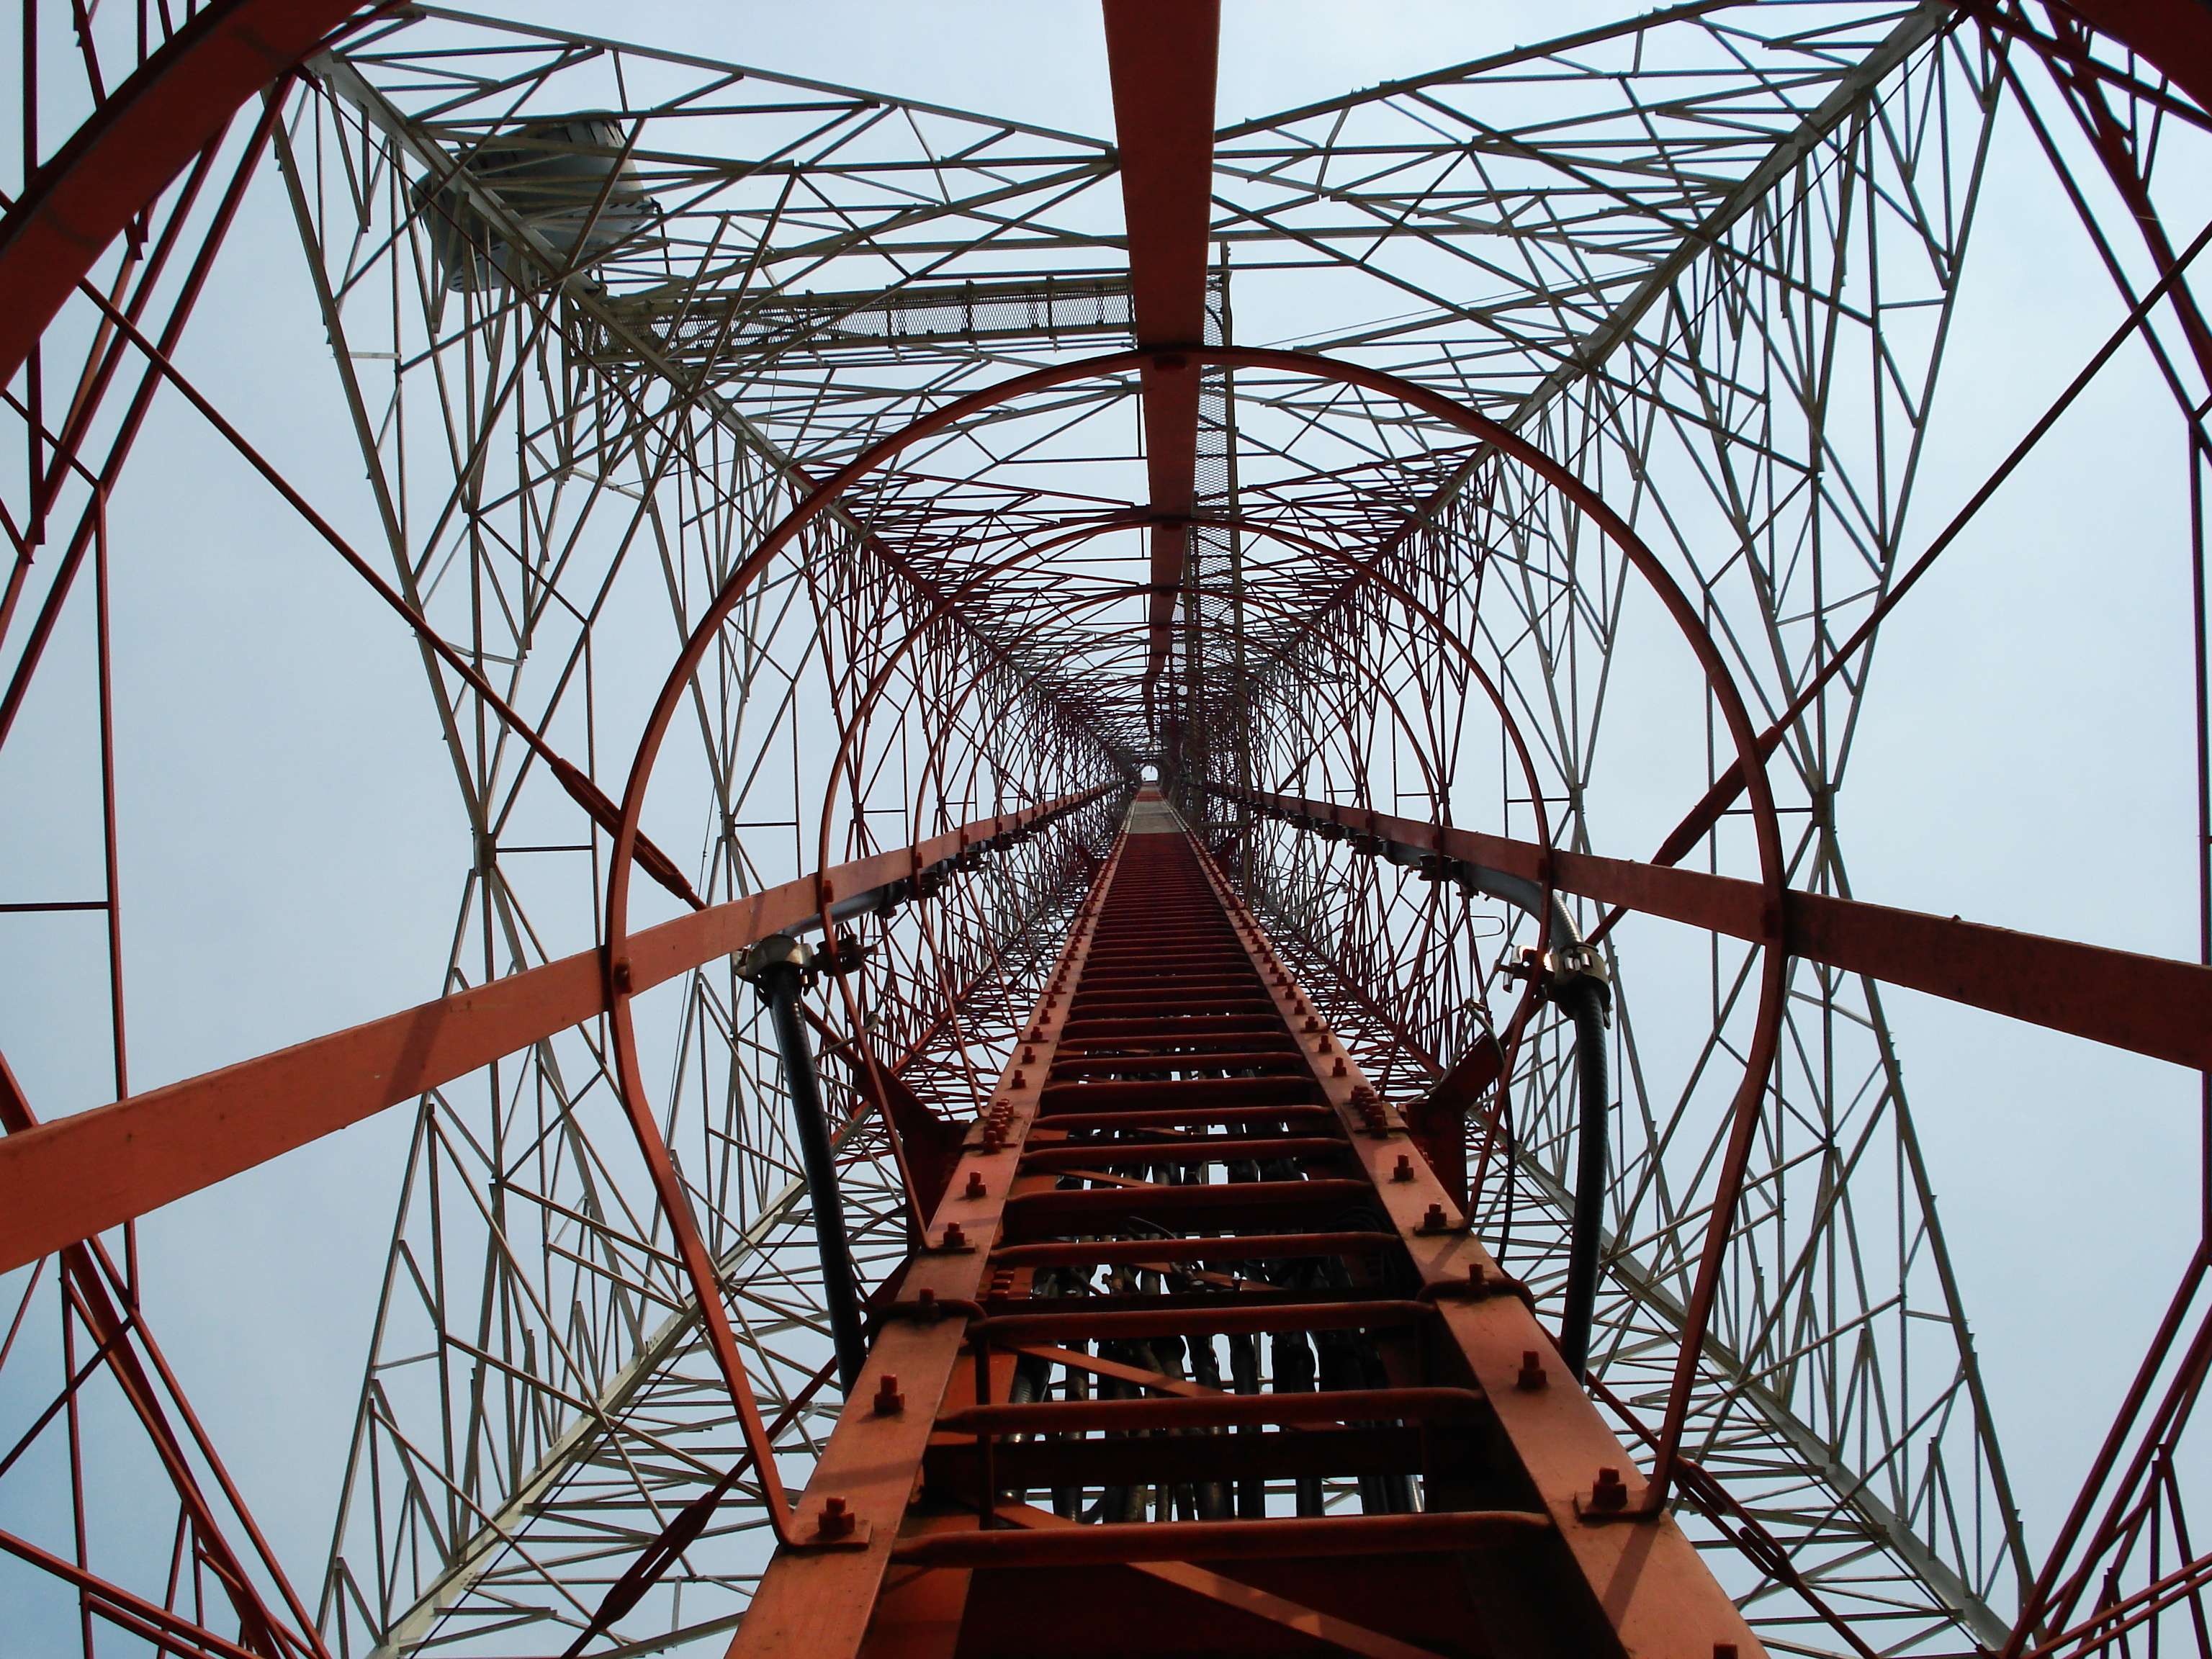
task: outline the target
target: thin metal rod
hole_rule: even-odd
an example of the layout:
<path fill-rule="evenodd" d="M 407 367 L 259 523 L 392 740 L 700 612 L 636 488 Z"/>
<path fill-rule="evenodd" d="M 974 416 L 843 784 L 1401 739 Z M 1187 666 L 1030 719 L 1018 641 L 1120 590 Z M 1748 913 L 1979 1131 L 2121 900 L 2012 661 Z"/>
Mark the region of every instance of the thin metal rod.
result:
<path fill-rule="evenodd" d="M 2197 779 L 2197 861 L 2200 960 L 2212 965 L 2212 651 L 2208 651 L 2204 472 L 2212 459 L 2201 427 L 2191 427 L 2189 445 L 2191 602 Z M 2212 1249 L 2212 1070 L 2201 1074 L 2199 1094 L 2200 1128 L 2200 1235 L 2202 1248 Z"/>
<path fill-rule="evenodd" d="M 1871 641 L 1878 627 L 1959 536 L 2145 320 L 2154 307 L 2181 283 L 2191 264 L 2212 241 L 2212 224 L 2207 224 L 2162 277 L 2150 288 L 2069 384 L 1909 568 L 1878 601 L 1847 640 L 1835 650 L 1755 741 L 1762 762 L 1778 748 L 1791 726 L 1835 677 Z M 1741 756 L 1721 775 L 1651 857 L 1654 864 L 1672 866 L 1688 853 L 1745 787 L 1745 773 Z M 1591 944 L 1604 937 L 1626 913 L 1626 906 L 1615 906 L 1589 934 Z"/>

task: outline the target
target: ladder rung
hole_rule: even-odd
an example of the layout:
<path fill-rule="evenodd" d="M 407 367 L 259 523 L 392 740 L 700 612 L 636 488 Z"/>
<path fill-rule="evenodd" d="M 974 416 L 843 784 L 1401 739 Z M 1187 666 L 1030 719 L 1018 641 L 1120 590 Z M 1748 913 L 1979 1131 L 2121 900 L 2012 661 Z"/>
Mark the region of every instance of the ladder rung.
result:
<path fill-rule="evenodd" d="M 1037 1401 L 980 1406 L 945 1413 L 934 1425 L 938 1432 L 994 1435 L 1081 1433 L 1174 1428 L 1368 1423 L 1427 1419 L 1480 1412 L 1485 1397 L 1473 1390 L 1436 1386 L 1304 1393 L 1223 1394 L 1205 1396 Z"/>
<path fill-rule="evenodd" d="M 1207 1262 L 1378 1254 L 1390 1249 L 1399 1242 L 1393 1234 L 1365 1232 L 1322 1232 L 1217 1237 L 1103 1239 L 1006 1245 L 991 1253 L 994 1265 L 1008 1267 L 1163 1261 Z"/>
<path fill-rule="evenodd" d="M 1462 1551 L 1508 1544 L 1551 1528 L 1549 1516 L 1533 1511 L 1494 1510 L 1457 1513 L 1285 1518 L 1273 1520 L 1128 1523 L 1054 1528 L 933 1533 L 899 1542 L 890 1553 L 893 1561 L 912 1566 L 988 1568 L 1101 1565 L 1149 1561 L 1385 1554 Z"/>
<path fill-rule="evenodd" d="M 969 1327 L 971 1337 L 1008 1345 L 1034 1340 L 1131 1340 L 1156 1335 L 1261 1334 L 1276 1332 L 1395 1328 L 1414 1324 L 1434 1311 L 1431 1304 L 1396 1299 L 1318 1303 L 1305 1301 L 1267 1302 L 1227 1293 L 1200 1306 L 1182 1305 L 1148 1310 L 1097 1311 L 1077 1309 L 1060 1312 L 994 1315 Z"/>

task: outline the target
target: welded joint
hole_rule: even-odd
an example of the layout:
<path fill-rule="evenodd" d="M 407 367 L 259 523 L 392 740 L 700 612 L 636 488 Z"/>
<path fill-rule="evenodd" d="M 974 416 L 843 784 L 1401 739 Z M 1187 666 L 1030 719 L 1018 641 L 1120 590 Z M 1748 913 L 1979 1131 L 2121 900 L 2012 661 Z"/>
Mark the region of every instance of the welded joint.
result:
<path fill-rule="evenodd" d="M 1634 1495 L 1622 1478 L 1619 1466 L 1601 1466 L 1595 1470 L 1592 1485 L 1588 1492 L 1577 1492 L 1573 1501 L 1577 1517 L 1583 1525 L 1655 1522 L 1663 1518 L 1666 1511 L 1654 1509 L 1644 1501 L 1631 1501 Z"/>
<path fill-rule="evenodd" d="M 873 1524 L 852 1515 L 843 1497 L 825 1498 L 822 1509 L 816 1513 L 812 1529 L 785 1543 L 785 1548 L 797 1550 L 865 1550 L 872 1540 Z"/>

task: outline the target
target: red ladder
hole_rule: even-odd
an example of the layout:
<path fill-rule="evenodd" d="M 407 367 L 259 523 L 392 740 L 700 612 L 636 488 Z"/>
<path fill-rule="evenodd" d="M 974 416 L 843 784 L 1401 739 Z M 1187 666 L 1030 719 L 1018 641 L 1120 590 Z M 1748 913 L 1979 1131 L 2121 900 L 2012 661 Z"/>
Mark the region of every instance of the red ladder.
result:
<path fill-rule="evenodd" d="M 1088 896 L 1031 1023 L 963 1154 L 799 1508 L 805 1541 L 777 1553 L 731 1651 L 763 1659 L 1033 1659 L 1039 1655 L 1359 1654 L 1379 1659 L 1495 1654 L 1706 1659 L 1762 1650 L 1670 1517 L 1638 1516 L 1635 1468 L 1558 1358 L 1521 1293 L 1472 1236 L 1393 1109 L 1378 1098 L 1195 841 L 1147 789 Z"/>

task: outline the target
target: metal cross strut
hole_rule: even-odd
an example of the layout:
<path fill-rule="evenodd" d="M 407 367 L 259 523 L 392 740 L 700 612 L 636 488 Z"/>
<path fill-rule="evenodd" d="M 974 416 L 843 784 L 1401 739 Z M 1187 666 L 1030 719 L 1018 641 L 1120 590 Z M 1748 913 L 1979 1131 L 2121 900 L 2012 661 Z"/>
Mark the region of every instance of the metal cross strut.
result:
<path fill-rule="evenodd" d="M 917 49 L 892 91 L 843 84 L 835 28 L 793 9 L 808 73 L 738 62 L 725 7 L 675 43 L 410 0 L 19 1 L 0 210 L 0 1650 L 186 1659 L 1364 1656 L 1369 1659 L 2212 1656 L 2200 1402 L 2212 1351 L 2212 313 L 2194 289 L 2212 240 L 2212 6 L 2203 0 L 1681 0 L 1521 46 L 1488 7 L 1443 8 L 1435 52 L 1374 85 L 1224 123 L 1216 81 L 1279 7 L 1103 0 L 1095 66 L 1050 6 L 1001 9 L 1094 131 L 915 97 L 945 65 Z M 1981 1344 L 1967 1303 L 2012 1241 L 1936 1199 L 2002 1133 L 2071 1194 L 2124 1153 L 2131 1200 L 2191 1158 L 2189 1201 L 2070 1230 Z M 362 1364 L 342 1437 L 271 1413 L 250 1462 L 217 1450 L 265 1374 L 321 1342 Z M 343 957 L 371 1018 L 261 1053 L 233 1026 Z M 1923 884 L 1989 860 L 1980 916 L 1899 908 L 1847 867 L 1869 842 Z M 2020 1474 L 2001 1430 L 2022 1355 L 2082 1443 Z M 423 918 L 413 800 L 457 783 L 462 863 Z M 1994 639 L 2058 593 L 2088 617 L 2009 685 Z M 321 1539 L 257 1521 L 280 1477 L 336 1492 Z M 285 830 L 301 794 L 361 835 L 359 870 L 317 884 L 341 837 Z M 434 746 L 332 744 L 387 707 L 416 707 Z M 186 1028 L 219 1064 L 190 1076 L 131 1035 Z M 2039 822 L 2060 790 L 2095 802 L 2086 854 Z M 381 980 L 375 942 L 412 927 L 445 954 Z M 1895 767 L 1899 721 L 1983 770 Z M 886 33 L 959 52 L 927 9 L 881 6 Z M 1359 8 L 1304 9 L 1299 48 L 1367 25 Z M 268 1212 L 319 1231 L 298 1253 L 242 1228 Z M 2024 288 L 2083 328 L 2022 326 Z M 1885 1008 L 1906 990 L 1914 1070 Z M 307 628 L 352 653 L 323 677 Z"/>

